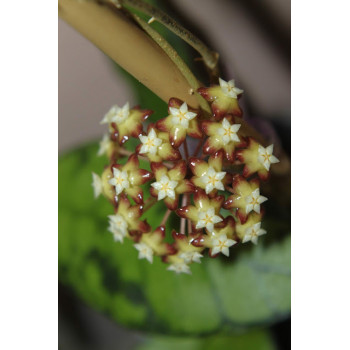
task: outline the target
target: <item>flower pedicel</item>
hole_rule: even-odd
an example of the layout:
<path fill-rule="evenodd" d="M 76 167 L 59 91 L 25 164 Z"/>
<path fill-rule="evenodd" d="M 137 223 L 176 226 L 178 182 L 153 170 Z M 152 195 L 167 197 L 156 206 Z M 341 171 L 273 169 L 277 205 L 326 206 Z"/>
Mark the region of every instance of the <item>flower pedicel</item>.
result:
<path fill-rule="evenodd" d="M 131 239 L 140 259 L 147 259 L 151 264 L 157 255 L 169 265 L 167 269 L 176 273 L 191 273 L 189 264 L 200 263 L 207 248 L 211 258 L 222 254 L 229 257 L 231 248 L 240 242 L 257 244 L 260 236 L 267 233 L 261 226 L 262 214 L 261 205 L 268 199 L 260 193 L 260 181 L 267 180 L 271 166 L 279 161 L 273 154 L 273 145 L 264 147 L 251 137 L 244 137 L 240 132 L 242 112 L 238 103 L 238 99 L 244 91 L 236 87 L 233 79 L 227 82 L 219 78 L 219 85 L 199 88 L 197 92 L 211 104 L 212 116 L 208 118 L 203 116 L 200 110 L 193 110 L 186 103 L 176 98 L 170 98 L 168 106 L 169 115 L 153 124 L 149 124 L 146 131 L 145 121 L 153 112 L 149 110 L 142 110 L 138 107 L 131 108 L 127 102 L 122 108 L 115 104 L 100 122 L 108 125 L 108 132 L 101 141 L 98 155 L 106 154 L 110 160 L 110 165 L 106 167 L 101 176 L 93 173 L 93 184 L 95 198 L 102 194 L 113 204 L 115 213 L 109 216 L 109 230 L 117 242 L 123 243 L 124 239 Z M 158 201 L 164 203 L 165 213 L 159 220 L 159 226 L 152 228 L 147 222 L 140 219 L 143 214 Z M 172 243 L 165 242 L 167 221 L 173 211 L 179 218 L 179 227 L 173 227 L 171 231 Z M 135 138 L 140 142 L 133 153 L 122 147 L 130 138 Z M 149 170 L 140 168 L 139 158 L 149 162 Z M 119 162 L 127 156 L 127 161 Z M 148 193 L 144 195 L 145 185 Z"/>

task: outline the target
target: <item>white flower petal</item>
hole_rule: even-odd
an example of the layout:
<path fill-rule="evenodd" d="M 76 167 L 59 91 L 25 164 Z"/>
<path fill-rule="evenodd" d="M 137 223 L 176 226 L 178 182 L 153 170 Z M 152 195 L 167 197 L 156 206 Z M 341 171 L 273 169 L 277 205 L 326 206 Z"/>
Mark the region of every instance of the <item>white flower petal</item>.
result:
<path fill-rule="evenodd" d="M 170 114 L 176 117 L 180 114 L 180 110 L 178 108 L 170 107 L 169 110 Z"/>
<path fill-rule="evenodd" d="M 142 242 L 140 243 L 134 244 L 134 247 L 138 250 L 139 254 L 138 253 L 138 258 L 141 259 L 145 258 L 146 259 L 151 263 L 153 263 L 153 251 L 151 247 L 150 247 L 146 244 Z"/>
<path fill-rule="evenodd" d="M 206 194 L 209 194 L 214 188 L 213 184 L 211 183 L 207 183 L 205 189 Z"/>
<path fill-rule="evenodd" d="M 94 192 L 94 197 L 97 198 L 102 192 L 102 181 L 100 177 L 97 174 L 93 173 L 92 174 L 93 180 L 92 184 Z"/>
<path fill-rule="evenodd" d="M 146 145 L 142 145 L 139 152 L 140 154 L 144 154 L 148 153 L 148 147 Z"/>
<path fill-rule="evenodd" d="M 193 251 L 188 251 L 180 254 L 179 257 L 184 260 L 185 263 L 188 264 L 192 262 L 194 262 L 201 263 L 200 258 L 204 257 L 203 256 L 203 255 L 197 252 Z"/>
<path fill-rule="evenodd" d="M 142 143 L 143 143 L 147 142 L 148 138 L 147 136 L 141 135 L 140 134 L 139 138 Z"/>
<path fill-rule="evenodd" d="M 107 153 L 108 149 L 109 149 L 110 143 L 111 142 L 108 134 L 104 134 L 103 138 L 102 139 L 99 144 L 99 149 L 97 154 L 98 156 L 102 156 L 102 155 Z"/>
<path fill-rule="evenodd" d="M 191 274 L 191 272 L 189 266 L 184 263 L 174 263 L 176 264 L 171 264 L 166 270 L 173 271 L 177 274 L 181 273 L 190 274 Z"/>
<path fill-rule="evenodd" d="M 240 142 L 240 140 L 237 134 L 233 134 L 231 137 L 231 141 L 238 142 Z"/>
<path fill-rule="evenodd" d="M 213 223 L 215 224 L 219 222 L 223 221 L 223 219 L 216 215 L 214 215 L 213 218 Z"/>
<path fill-rule="evenodd" d="M 233 124 L 231 127 L 231 128 L 235 133 L 238 132 L 239 128 L 240 130 L 241 124 Z"/>
<path fill-rule="evenodd" d="M 270 159 L 270 163 L 272 163 L 272 164 L 280 162 L 278 158 L 273 155 L 271 155 Z"/>
<path fill-rule="evenodd" d="M 253 207 L 253 209 L 256 213 L 260 214 L 260 205 L 259 204 L 255 204 Z"/>
<path fill-rule="evenodd" d="M 250 241 L 251 237 L 251 236 L 246 234 L 243 238 L 242 243 L 246 243 L 246 242 Z"/>
<path fill-rule="evenodd" d="M 253 209 L 253 205 L 251 204 L 247 204 L 246 207 L 246 214 L 250 213 Z"/>
<path fill-rule="evenodd" d="M 179 109 L 182 114 L 184 114 L 188 111 L 188 107 L 186 102 L 184 102 L 180 107 Z"/>
<path fill-rule="evenodd" d="M 251 242 L 256 245 L 257 245 L 258 241 L 258 237 L 256 236 L 252 236 L 251 238 Z"/>
<path fill-rule="evenodd" d="M 211 254 L 214 255 L 215 255 L 221 252 L 221 250 L 219 246 L 214 246 L 211 250 Z"/>
<path fill-rule="evenodd" d="M 197 263 L 201 263 L 201 260 L 200 260 L 203 256 L 203 255 L 197 252 L 194 252 L 192 256 L 192 261 Z"/>
<path fill-rule="evenodd" d="M 167 195 L 167 194 L 164 190 L 160 190 L 158 193 L 158 201 L 164 199 Z"/>
<path fill-rule="evenodd" d="M 197 115 L 196 113 L 192 112 L 187 112 L 186 114 L 186 118 L 187 120 L 191 120 L 195 118 Z"/>
<path fill-rule="evenodd" d="M 221 251 L 222 253 L 223 254 L 227 256 L 228 258 L 229 256 L 229 251 L 228 247 L 223 247 Z"/>
<path fill-rule="evenodd" d="M 273 149 L 274 145 L 272 144 L 267 147 L 266 148 L 266 152 L 271 155 L 273 153 Z"/>

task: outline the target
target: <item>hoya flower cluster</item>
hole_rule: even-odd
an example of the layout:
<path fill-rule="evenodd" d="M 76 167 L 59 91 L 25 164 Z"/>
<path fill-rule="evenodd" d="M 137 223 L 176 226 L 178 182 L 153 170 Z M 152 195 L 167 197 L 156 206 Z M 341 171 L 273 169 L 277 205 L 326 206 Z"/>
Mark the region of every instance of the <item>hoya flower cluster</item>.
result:
<path fill-rule="evenodd" d="M 260 193 L 259 180 L 266 180 L 270 170 L 270 166 L 279 161 L 273 154 L 273 144 L 265 148 L 252 138 L 240 134 L 240 118 L 243 116 L 237 100 L 243 91 L 236 87 L 233 80 L 227 82 L 219 78 L 219 85 L 206 88 L 202 87 L 197 91 L 211 104 L 212 116 L 208 116 L 189 107 L 186 103 L 175 98 L 171 98 L 168 105 L 168 115 L 154 123 L 145 124 L 147 119 L 153 112 L 149 110 L 143 110 L 138 107 L 130 108 L 128 103 L 121 107 L 114 105 L 100 122 L 108 125 L 108 133 L 102 138 L 98 155 L 106 154 L 110 160 L 110 165 L 106 167 L 101 176 L 93 174 L 93 184 L 95 196 L 102 194 L 113 203 L 115 213 L 109 216 L 109 230 L 116 241 L 123 243 L 124 239 L 131 239 L 140 259 L 147 259 L 151 264 L 155 256 L 159 256 L 164 262 L 169 264 L 168 269 L 178 273 L 190 273 L 190 263 L 201 263 L 206 250 L 211 258 L 222 254 L 229 256 L 231 247 L 240 242 L 245 243 L 250 241 L 256 245 L 259 237 L 267 232 L 262 227 L 262 204 L 268 199 Z M 160 215 L 158 227 L 151 227 L 144 218 L 144 213 L 159 201 L 164 204 L 164 209 Z M 129 151 L 123 147 L 131 137 L 138 140 L 138 145 L 134 151 Z M 165 231 L 170 217 L 178 217 L 178 225 Z M 147 170 L 140 167 L 140 159 L 147 163 Z"/>

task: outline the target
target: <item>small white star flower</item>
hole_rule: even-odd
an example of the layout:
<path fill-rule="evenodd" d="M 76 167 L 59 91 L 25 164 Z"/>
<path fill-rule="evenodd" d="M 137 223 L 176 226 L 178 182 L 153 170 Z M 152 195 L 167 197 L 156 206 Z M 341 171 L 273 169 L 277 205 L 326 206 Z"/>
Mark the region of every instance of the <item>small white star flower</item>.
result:
<path fill-rule="evenodd" d="M 119 124 L 123 122 L 128 118 L 130 111 L 129 107 L 129 103 L 127 102 L 122 108 L 117 105 L 112 106 L 112 107 L 104 117 L 100 123 L 101 124 L 108 124 L 113 122 L 117 124 Z"/>
<path fill-rule="evenodd" d="M 188 111 L 188 107 L 186 102 L 185 102 L 179 107 L 181 108 L 170 107 L 169 109 L 170 113 L 173 117 L 172 118 L 172 122 L 176 125 L 180 125 L 185 128 L 188 128 L 189 124 L 189 121 L 196 117 L 197 113 L 190 112 Z"/>
<path fill-rule="evenodd" d="M 153 128 L 152 128 L 148 134 L 147 136 L 141 135 L 140 134 L 139 138 L 143 145 L 142 146 L 140 150 L 140 154 L 149 153 L 155 155 L 157 152 L 158 147 L 162 144 L 162 139 L 158 138 L 157 134 Z"/>
<path fill-rule="evenodd" d="M 119 169 L 115 168 L 113 168 L 113 178 L 109 180 L 109 183 L 114 186 L 115 186 L 116 194 L 117 195 L 119 195 L 124 189 L 129 188 L 130 185 L 128 179 L 128 175 L 126 171 L 120 171 Z"/>
<path fill-rule="evenodd" d="M 262 229 L 261 228 L 261 222 L 259 222 L 251 226 L 246 229 L 245 234 L 242 241 L 244 243 L 250 241 L 255 244 L 259 243 L 258 242 L 258 237 L 264 234 L 266 234 L 266 230 Z"/>
<path fill-rule="evenodd" d="M 207 171 L 204 176 L 200 177 L 202 182 L 206 187 L 205 188 L 206 194 L 210 193 L 213 189 L 224 190 L 224 188 L 223 184 L 221 180 L 225 177 L 226 173 L 227 172 L 216 172 L 213 167 L 209 167 Z"/>
<path fill-rule="evenodd" d="M 178 182 L 176 181 L 170 180 L 168 176 L 163 174 L 160 180 L 160 181 L 152 183 L 151 186 L 157 190 L 158 192 L 158 200 L 162 200 L 166 197 L 173 199 L 175 198 L 175 189 L 178 184 Z"/>
<path fill-rule="evenodd" d="M 198 252 L 192 251 L 188 251 L 180 254 L 179 257 L 183 259 L 186 264 L 188 264 L 192 262 L 201 263 L 200 258 L 201 258 L 204 256 Z"/>
<path fill-rule="evenodd" d="M 184 263 L 173 263 L 175 264 L 171 264 L 166 270 L 173 271 L 177 274 L 183 273 L 187 274 L 191 274 L 191 273 L 190 269 L 188 265 Z"/>
<path fill-rule="evenodd" d="M 226 234 L 223 234 L 218 237 L 219 238 L 215 238 L 212 240 L 212 244 L 213 246 L 211 251 L 212 255 L 218 254 L 220 252 L 225 255 L 228 256 L 229 256 L 229 247 L 230 247 L 237 243 L 236 241 L 227 238 Z"/>
<path fill-rule="evenodd" d="M 151 247 L 144 243 L 138 243 L 133 246 L 139 251 L 138 258 L 141 259 L 145 258 L 146 259 L 151 263 L 153 263 L 153 251 Z"/>
<path fill-rule="evenodd" d="M 260 195 L 260 191 L 259 188 L 257 188 L 248 196 L 246 198 L 246 214 L 254 210 L 255 212 L 259 214 L 260 212 L 260 204 L 268 200 L 267 199 L 267 198 L 263 196 Z"/>
<path fill-rule="evenodd" d="M 101 177 L 94 173 L 92 173 L 92 176 L 93 180 L 92 185 L 94 192 L 94 197 L 97 198 L 102 192 L 102 182 Z"/>
<path fill-rule="evenodd" d="M 277 158 L 272 154 L 273 150 L 273 144 L 271 144 L 271 145 L 265 148 L 263 146 L 259 145 L 258 152 L 258 158 L 259 162 L 263 165 L 266 170 L 269 171 L 271 163 L 272 164 L 277 163 L 279 162 L 278 158 Z"/>
<path fill-rule="evenodd" d="M 102 155 L 107 153 L 111 142 L 108 134 L 105 134 L 99 144 L 99 149 L 97 154 L 98 156 L 102 156 Z"/>
<path fill-rule="evenodd" d="M 203 228 L 205 227 L 208 231 L 212 232 L 214 228 L 214 224 L 223 221 L 219 216 L 215 215 L 215 213 L 214 208 L 211 208 L 206 211 L 199 211 L 198 214 L 198 222 L 196 226 L 196 229 Z"/>
<path fill-rule="evenodd" d="M 222 127 L 219 128 L 217 132 L 222 137 L 222 141 L 224 145 L 226 145 L 230 142 L 232 141 L 236 142 L 240 142 L 240 140 L 237 134 L 237 133 L 241 126 L 241 124 L 235 124 L 231 125 L 228 120 L 225 117 L 222 122 Z"/>
<path fill-rule="evenodd" d="M 123 238 L 126 236 L 127 232 L 127 223 L 121 215 L 117 214 L 113 215 L 108 216 L 110 225 L 108 229 L 113 235 L 115 240 L 120 242 L 123 243 Z"/>
<path fill-rule="evenodd" d="M 232 98 L 237 98 L 238 95 L 243 93 L 243 90 L 239 89 L 240 88 L 235 87 L 235 83 L 234 80 L 231 80 L 227 82 L 224 80 L 220 78 L 219 79 L 220 86 L 225 96 Z"/>

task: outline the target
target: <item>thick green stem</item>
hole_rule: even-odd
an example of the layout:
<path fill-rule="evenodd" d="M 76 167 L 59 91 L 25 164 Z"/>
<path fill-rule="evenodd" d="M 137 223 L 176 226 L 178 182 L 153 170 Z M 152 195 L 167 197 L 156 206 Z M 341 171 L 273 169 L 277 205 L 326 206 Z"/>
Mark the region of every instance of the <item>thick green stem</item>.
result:
<path fill-rule="evenodd" d="M 147 23 L 135 14 L 131 14 L 137 23 L 148 33 L 151 37 L 164 51 L 178 68 L 182 74 L 186 79 L 192 89 L 191 93 L 195 95 L 201 108 L 205 111 L 210 114 L 211 110 L 209 105 L 207 101 L 201 96 L 197 92 L 197 90 L 200 86 L 197 79 L 193 74 L 187 65 L 172 46 L 155 30 Z"/>
<path fill-rule="evenodd" d="M 125 4 L 150 16 L 154 19 L 161 23 L 171 31 L 182 39 L 200 53 L 202 57 L 204 62 L 209 69 L 214 71 L 216 69 L 218 61 L 218 54 L 212 51 L 199 39 L 189 31 L 176 22 L 175 20 L 159 9 L 147 3 L 142 0 L 116 0 L 112 1 L 119 4 Z"/>

